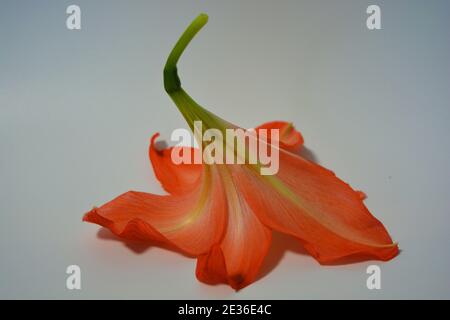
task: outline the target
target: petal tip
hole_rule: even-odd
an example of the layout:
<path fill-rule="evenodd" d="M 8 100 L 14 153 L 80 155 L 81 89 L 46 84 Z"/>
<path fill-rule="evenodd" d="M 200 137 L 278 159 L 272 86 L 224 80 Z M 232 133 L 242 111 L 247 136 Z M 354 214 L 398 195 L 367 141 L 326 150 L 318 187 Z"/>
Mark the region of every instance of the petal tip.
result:
<path fill-rule="evenodd" d="M 99 208 L 95 207 L 93 209 L 88 212 L 83 216 L 82 221 L 100 225 L 101 226 L 105 227 L 109 227 L 111 223 L 111 221 L 98 213 L 98 209 Z"/>
<path fill-rule="evenodd" d="M 154 146 L 156 139 L 161 135 L 159 134 L 161 133 L 157 132 L 153 134 L 150 140 L 151 146 Z"/>
<path fill-rule="evenodd" d="M 87 222 L 91 222 L 94 216 L 98 215 L 97 213 L 97 209 L 96 207 L 92 207 L 94 208 L 84 214 L 82 218 L 82 221 Z"/>

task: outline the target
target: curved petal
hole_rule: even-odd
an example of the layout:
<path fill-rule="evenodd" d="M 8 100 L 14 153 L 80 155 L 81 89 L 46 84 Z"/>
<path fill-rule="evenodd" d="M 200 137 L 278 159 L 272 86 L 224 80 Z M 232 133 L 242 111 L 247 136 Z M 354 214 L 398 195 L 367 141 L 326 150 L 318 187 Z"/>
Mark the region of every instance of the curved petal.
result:
<path fill-rule="evenodd" d="M 176 147 L 166 148 L 162 150 L 158 150 L 155 146 L 155 142 L 159 135 L 159 133 L 157 133 L 152 136 L 149 150 L 149 156 L 156 176 L 165 190 L 171 194 L 183 194 L 192 190 L 201 178 L 202 172 L 202 164 L 194 164 L 193 160 L 190 164 L 183 163 L 179 164 L 175 164 L 172 160 L 171 156 L 173 151 L 174 152 L 181 155 L 186 153 L 192 157 L 199 150 L 189 147 Z"/>
<path fill-rule="evenodd" d="M 240 187 L 252 209 L 264 224 L 273 229 L 299 238 L 309 252 L 321 263 L 328 263 L 352 255 L 358 255 L 383 260 L 389 260 L 398 254 L 398 245 L 394 243 L 384 227 L 368 210 L 364 205 L 360 193 L 354 190 L 347 184 L 335 176 L 333 172 L 286 151 L 280 149 L 280 165 L 278 174 L 273 176 L 262 176 L 251 168 L 241 172 L 239 179 L 241 182 Z"/>
<path fill-rule="evenodd" d="M 199 280 L 210 284 L 225 283 L 238 290 L 252 283 L 258 275 L 261 266 L 270 246 L 272 234 L 271 230 L 262 224 L 246 202 L 243 196 L 239 194 L 236 185 L 237 181 L 234 176 L 234 171 L 244 170 L 240 166 L 235 165 L 220 168 L 226 191 L 229 211 L 227 229 L 221 243 L 213 248 L 209 253 L 198 258 L 196 274 Z"/>
<path fill-rule="evenodd" d="M 126 193 L 107 203 L 99 208 L 95 208 L 86 214 L 82 220 L 95 223 L 110 229 L 114 234 L 126 239 L 134 239 L 164 242 L 190 255 L 196 256 L 208 252 L 212 246 L 218 243 L 222 238 L 226 223 L 226 204 L 224 191 L 217 170 L 213 167 L 204 166 L 201 180 L 190 192 L 182 195 L 170 195 L 164 196 L 132 191 Z"/>
<path fill-rule="evenodd" d="M 269 143 L 270 141 L 270 129 L 279 129 L 279 135 L 280 139 L 279 143 L 280 147 L 286 150 L 293 152 L 298 152 L 303 145 L 304 141 L 303 137 L 300 132 L 296 130 L 292 123 L 283 121 L 271 121 L 273 122 L 268 122 L 261 125 L 256 128 L 256 130 L 259 134 L 261 129 L 267 129 L 267 135 Z"/>

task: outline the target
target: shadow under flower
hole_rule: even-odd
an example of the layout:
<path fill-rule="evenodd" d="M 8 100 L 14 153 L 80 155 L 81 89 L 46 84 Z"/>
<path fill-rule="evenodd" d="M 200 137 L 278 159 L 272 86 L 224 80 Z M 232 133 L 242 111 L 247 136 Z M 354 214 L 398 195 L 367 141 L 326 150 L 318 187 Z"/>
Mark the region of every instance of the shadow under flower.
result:
<path fill-rule="evenodd" d="M 154 241 L 149 241 L 129 240 L 121 238 L 112 233 L 109 229 L 103 227 L 98 230 L 97 234 L 97 238 L 103 240 L 120 242 L 123 244 L 133 252 L 137 254 L 142 254 L 149 250 L 152 247 L 156 247 L 171 251 L 182 255 L 189 258 L 195 258 L 192 256 L 188 255 L 174 247 L 167 244 Z"/>
<path fill-rule="evenodd" d="M 320 164 L 319 161 L 317 157 L 312 150 L 304 146 L 302 146 L 302 147 L 296 154 L 304 158 L 305 159 L 317 164 Z"/>
<path fill-rule="evenodd" d="M 299 240 L 291 236 L 287 235 L 274 231 L 272 233 L 272 242 L 270 248 L 266 257 L 265 258 L 260 270 L 257 280 L 261 279 L 268 275 L 273 269 L 275 269 L 282 260 L 287 252 L 292 252 L 301 255 L 308 255 L 307 251 L 303 247 Z"/>

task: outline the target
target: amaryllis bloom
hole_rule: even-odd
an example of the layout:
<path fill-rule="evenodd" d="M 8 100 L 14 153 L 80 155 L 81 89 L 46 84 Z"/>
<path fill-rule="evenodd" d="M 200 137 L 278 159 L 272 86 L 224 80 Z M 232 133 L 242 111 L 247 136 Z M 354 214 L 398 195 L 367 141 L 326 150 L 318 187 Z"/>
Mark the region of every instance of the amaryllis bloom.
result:
<path fill-rule="evenodd" d="M 279 129 L 279 171 L 273 175 L 261 175 L 257 165 L 245 164 L 174 164 L 171 158 L 172 148 L 180 148 L 179 152 L 196 152 L 190 147 L 173 147 L 160 150 L 155 147 L 156 133 L 151 139 L 149 155 L 156 176 L 169 195 L 158 195 L 134 191 L 127 192 L 98 208 L 94 208 L 84 216 L 84 220 L 104 226 L 123 239 L 157 242 L 176 249 L 197 259 L 196 277 L 201 281 L 210 284 L 225 283 L 238 290 L 252 283 L 256 278 L 271 244 L 272 231 L 276 231 L 295 237 L 304 248 L 321 264 L 333 262 L 349 256 L 367 259 L 388 260 L 398 255 L 398 245 L 394 243 L 382 223 L 371 214 L 363 203 L 364 195 L 341 180 L 331 171 L 298 155 L 298 150 L 302 147 L 303 137 L 289 122 L 275 121 L 257 127 L 258 139 L 262 139 L 258 129 Z M 168 59 L 164 71 L 164 87 L 192 129 L 194 121 L 202 121 L 205 129 L 214 128 L 224 132 L 227 128 L 238 128 L 198 105 L 182 88 L 177 72 L 176 65 L 182 53 L 194 36 L 206 24 L 208 17 L 202 13 L 190 25 L 175 46 Z"/>

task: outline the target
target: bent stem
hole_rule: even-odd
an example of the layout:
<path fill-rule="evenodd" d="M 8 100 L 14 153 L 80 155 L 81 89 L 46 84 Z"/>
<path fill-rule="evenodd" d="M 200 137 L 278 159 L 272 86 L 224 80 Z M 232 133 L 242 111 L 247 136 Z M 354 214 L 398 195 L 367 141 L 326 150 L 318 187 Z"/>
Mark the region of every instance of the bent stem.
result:
<path fill-rule="evenodd" d="M 177 64 L 182 54 L 188 45 L 192 40 L 195 36 L 208 21 L 208 16 L 205 14 L 200 14 L 188 27 L 182 35 L 174 47 L 169 56 L 167 60 L 166 64 L 164 68 L 164 86 L 166 91 L 169 95 L 181 89 L 181 83 L 177 73 Z"/>
<path fill-rule="evenodd" d="M 172 99 L 183 116 L 189 125 L 192 131 L 194 131 L 194 121 L 202 121 L 203 125 L 203 132 L 209 128 L 214 128 L 224 132 L 226 128 L 234 127 L 231 124 L 213 114 L 202 107 L 191 98 L 183 89 L 178 74 L 177 64 L 181 56 L 186 48 L 195 36 L 208 21 L 208 16 L 205 14 L 200 14 L 188 27 L 177 42 L 170 54 L 165 65 L 163 74 L 164 76 L 164 87 L 166 91 Z"/>

